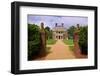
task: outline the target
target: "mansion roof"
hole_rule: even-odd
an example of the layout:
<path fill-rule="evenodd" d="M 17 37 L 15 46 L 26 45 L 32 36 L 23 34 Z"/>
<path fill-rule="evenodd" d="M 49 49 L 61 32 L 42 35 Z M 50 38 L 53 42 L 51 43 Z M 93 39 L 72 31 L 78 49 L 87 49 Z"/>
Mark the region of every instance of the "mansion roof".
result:
<path fill-rule="evenodd" d="M 66 31 L 66 28 L 62 26 L 58 26 L 56 27 L 55 27 L 51 30 L 56 31 Z"/>

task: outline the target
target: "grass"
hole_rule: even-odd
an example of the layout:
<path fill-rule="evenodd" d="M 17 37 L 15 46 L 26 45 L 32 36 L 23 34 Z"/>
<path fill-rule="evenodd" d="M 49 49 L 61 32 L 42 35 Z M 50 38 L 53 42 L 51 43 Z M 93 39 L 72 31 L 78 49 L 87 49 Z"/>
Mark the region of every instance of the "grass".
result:
<path fill-rule="evenodd" d="M 74 46 L 73 39 L 69 39 L 69 40 L 64 39 L 63 42 L 68 45 L 71 51 L 75 50 L 74 49 Z"/>
<path fill-rule="evenodd" d="M 74 39 L 67 39 L 69 40 L 64 39 L 63 42 L 68 45 L 74 45 L 73 40 Z"/>
<path fill-rule="evenodd" d="M 46 41 L 48 45 L 50 45 L 55 44 L 57 40 L 51 39 L 49 39 Z"/>

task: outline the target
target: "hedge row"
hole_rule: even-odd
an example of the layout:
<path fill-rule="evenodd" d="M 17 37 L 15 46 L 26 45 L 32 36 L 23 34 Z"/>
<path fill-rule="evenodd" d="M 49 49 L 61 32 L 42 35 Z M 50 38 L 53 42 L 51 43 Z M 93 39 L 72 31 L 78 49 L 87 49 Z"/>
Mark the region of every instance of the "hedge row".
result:
<path fill-rule="evenodd" d="M 81 51 L 82 54 L 86 54 L 87 56 L 88 52 L 88 27 L 86 26 L 82 27 L 80 27 L 79 38 L 79 44 Z"/>
<path fill-rule="evenodd" d="M 28 24 L 28 60 L 32 60 L 33 58 L 33 56 L 37 56 L 40 52 L 40 36 L 39 27 L 37 25 L 33 24 Z"/>

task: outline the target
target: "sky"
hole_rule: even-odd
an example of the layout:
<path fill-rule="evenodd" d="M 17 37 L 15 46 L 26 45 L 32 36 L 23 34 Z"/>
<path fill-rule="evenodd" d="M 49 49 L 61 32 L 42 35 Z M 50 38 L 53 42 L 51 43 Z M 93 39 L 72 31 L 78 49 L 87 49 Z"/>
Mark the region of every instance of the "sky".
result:
<path fill-rule="evenodd" d="M 35 24 L 40 25 L 41 21 L 42 22 L 44 23 L 44 27 L 49 26 L 51 28 L 55 27 L 55 23 L 58 23 L 58 25 L 61 25 L 61 23 L 64 23 L 64 26 L 65 28 L 69 28 L 71 26 L 76 26 L 76 24 L 80 24 L 80 26 L 84 26 L 88 25 L 88 17 L 74 16 L 57 16 L 43 15 L 29 15 L 27 16 L 28 18 L 28 23 L 31 24 Z"/>

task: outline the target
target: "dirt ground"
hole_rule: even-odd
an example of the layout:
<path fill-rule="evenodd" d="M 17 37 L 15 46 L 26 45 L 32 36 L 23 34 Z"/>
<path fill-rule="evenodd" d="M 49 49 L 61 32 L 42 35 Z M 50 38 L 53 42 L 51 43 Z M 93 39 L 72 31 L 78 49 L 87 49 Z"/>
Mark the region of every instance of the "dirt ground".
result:
<path fill-rule="evenodd" d="M 42 60 L 40 59 L 45 60 L 50 60 L 63 59 L 75 59 L 76 58 L 74 54 L 70 49 L 68 46 L 69 45 L 64 44 L 62 40 L 57 40 L 57 42 L 53 45 L 47 45 L 52 48 L 49 50 L 51 52 L 44 57 L 36 59 L 37 60 Z"/>

